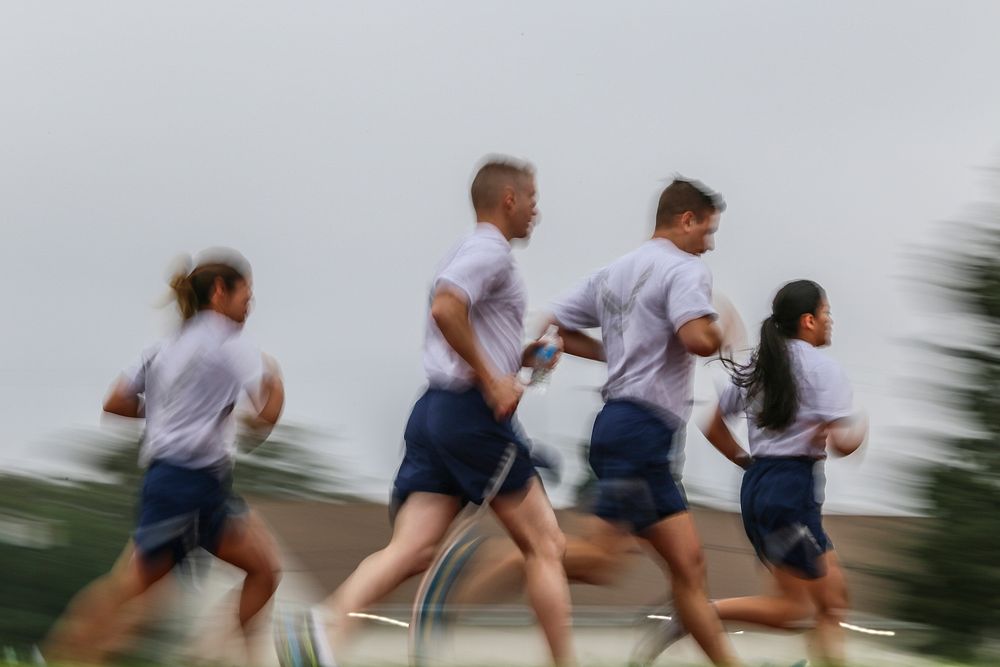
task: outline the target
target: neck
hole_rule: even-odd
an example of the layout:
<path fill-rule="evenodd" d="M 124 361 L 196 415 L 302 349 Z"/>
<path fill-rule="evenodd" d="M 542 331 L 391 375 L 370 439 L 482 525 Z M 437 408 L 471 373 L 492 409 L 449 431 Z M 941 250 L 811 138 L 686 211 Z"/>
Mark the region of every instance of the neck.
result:
<path fill-rule="evenodd" d="M 227 315 L 220 307 L 213 304 L 199 311 L 201 313 L 210 313 L 221 318 L 223 318 L 222 321 L 230 324 L 238 325 L 239 323 Z"/>
<path fill-rule="evenodd" d="M 801 332 L 794 338 L 805 342 L 814 347 L 820 347 L 814 336 L 811 335 L 810 332 Z"/>
<path fill-rule="evenodd" d="M 513 236 L 509 230 L 504 217 L 496 212 L 477 212 L 477 218 L 478 222 L 491 224 L 498 229 L 508 242 L 512 239 Z"/>
<path fill-rule="evenodd" d="M 690 254 L 690 251 L 685 246 L 683 238 L 676 227 L 668 227 L 664 228 L 659 228 L 655 229 L 651 239 L 663 239 L 671 242 L 679 249 Z"/>

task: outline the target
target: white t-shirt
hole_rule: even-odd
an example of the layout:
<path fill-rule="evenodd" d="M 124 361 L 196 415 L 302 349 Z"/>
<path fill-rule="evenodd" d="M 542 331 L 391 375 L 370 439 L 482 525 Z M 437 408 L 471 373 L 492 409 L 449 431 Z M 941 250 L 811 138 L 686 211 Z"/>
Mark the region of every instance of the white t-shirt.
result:
<path fill-rule="evenodd" d="M 478 223 L 474 231 L 455 246 L 438 266 L 431 291 L 431 299 L 440 288 L 450 288 L 463 297 L 468 305 L 471 325 L 482 349 L 501 374 L 516 373 L 521 367 L 524 313 L 526 306 L 526 289 L 511 252 L 511 245 L 496 227 L 488 223 Z M 463 391 L 474 384 L 472 368 L 450 347 L 428 311 L 423 357 L 424 368 L 431 387 Z"/>
<path fill-rule="evenodd" d="M 677 336 L 677 332 L 684 324 L 703 316 L 718 317 L 712 305 L 712 279 L 709 269 L 699 257 L 681 250 L 668 240 L 657 238 L 649 241 L 589 277 L 575 289 L 554 303 L 551 309 L 555 318 L 564 328 L 577 330 L 600 326 L 607 361 L 608 379 L 602 390 L 603 400 L 628 399 L 647 404 L 666 412 L 666 418 L 686 422 L 690 415 L 692 402 L 694 359 Z"/>
<path fill-rule="evenodd" d="M 747 405 L 746 390 L 729 383 L 720 395 L 720 410 L 727 415 L 743 412 L 746 416 L 749 430 L 748 434 L 750 454 L 755 457 L 780 456 L 805 456 L 823 459 L 826 455 L 826 424 L 852 415 L 853 392 L 846 375 L 838 363 L 807 342 L 799 339 L 790 339 L 787 344 L 792 360 L 793 373 L 797 384 L 799 407 L 792 424 L 782 431 L 762 429 L 755 424 L 759 407 Z"/>
<path fill-rule="evenodd" d="M 160 460 L 188 468 L 214 468 L 229 465 L 235 452 L 235 424 L 232 412 L 243 392 L 257 392 L 262 378 L 263 360 L 259 350 L 241 335 L 241 325 L 213 311 L 201 311 L 187 322 L 175 336 L 145 350 L 137 363 L 126 370 L 123 375 L 133 391 L 144 396 L 146 421 L 141 460 L 144 465 Z"/>

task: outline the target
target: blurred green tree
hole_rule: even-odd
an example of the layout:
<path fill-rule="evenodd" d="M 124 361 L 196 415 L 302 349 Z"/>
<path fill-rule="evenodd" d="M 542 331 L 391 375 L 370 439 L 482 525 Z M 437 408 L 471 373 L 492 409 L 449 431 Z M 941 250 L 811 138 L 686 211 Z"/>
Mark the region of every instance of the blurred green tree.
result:
<path fill-rule="evenodd" d="M 918 488 L 929 522 L 905 546 L 903 572 L 893 575 L 899 589 L 898 612 L 904 620 L 920 623 L 929 629 L 922 639 L 926 651 L 957 659 L 973 659 L 991 639 L 1000 638 L 1000 206 L 985 207 L 981 223 L 958 225 L 955 245 L 934 251 L 931 258 L 923 258 L 926 287 L 937 291 L 939 309 L 952 310 L 961 324 L 947 342 L 929 344 L 944 373 L 932 397 L 953 414 L 948 431 L 931 436 L 938 454 L 918 472 Z"/>
<path fill-rule="evenodd" d="M 130 432 L 80 429 L 59 435 L 58 457 L 79 463 L 79 472 L 70 478 L 9 474 L 0 477 L 4 492 L 0 498 L 0 612 L 0 646 L 14 646 L 21 650 L 40 641 L 73 595 L 90 581 L 108 571 L 127 541 L 133 526 L 141 471 L 137 464 L 138 435 Z M 344 499 L 352 497 L 343 489 L 346 482 L 332 467 L 319 460 L 305 444 L 317 439 L 328 439 L 328 435 L 298 425 L 279 425 L 265 444 L 249 453 L 238 456 L 236 470 L 236 491 L 251 498 L 283 497 Z"/>

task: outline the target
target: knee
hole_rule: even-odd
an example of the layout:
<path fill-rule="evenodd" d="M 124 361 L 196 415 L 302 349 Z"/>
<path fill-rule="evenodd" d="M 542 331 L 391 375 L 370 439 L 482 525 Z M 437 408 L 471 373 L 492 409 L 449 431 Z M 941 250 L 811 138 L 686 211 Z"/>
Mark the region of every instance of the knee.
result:
<path fill-rule="evenodd" d="M 817 601 L 816 610 L 817 621 L 835 622 L 839 623 L 845 620 L 848 607 L 847 595 L 838 591 L 822 597 Z"/>
<path fill-rule="evenodd" d="M 671 571 L 671 576 L 675 587 L 681 587 L 690 589 L 703 588 L 706 574 L 706 568 L 704 556 L 700 549 L 695 549 L 690 551 L 682 558 L 677 561 Z"/>
<path fill-rule="evenodd" d="M 536 557 L 549 561 L 556 561 L 562 563 L 566 554 L 566 537 L 557 527 L 546 531 L 536 539 L 530 547 Z"/>
<path fill-rule="evenodd" d="M 834 570 L 828 576 L 826 585 L 816 600 L 817 618 L 822 617 L 827 620 L 840 622 L 844 620 L 849 606 L 849 600 L 846 585 L 842 573 L 838 570 Z"/>
<path fill-rule="evenodd" d="M 273 596 L 279 585 L 283 574 L 281 565 L 277 558 L 272 558 L 264 557 L 255 572 L 248 573 L 248 575 L 252 574 L 260 584 L 262 588 L 266 588 Z"/>
<path fill-rule="evenodd" d="M 436 554 L 436 545 L 415 544 L 411 545 L 395 544 L 390 543 L 386 550 L 399 571 L 406 572 L 408 577 L 417 575 L 427 570 L 432 564 Z"/>
<path fill-rule="evenodd" d="M 563 563 L 566 552 L 566 540 L 564 534 L 557 527 L 542 531 L 525 539 L 516 541 L 525 558 Z"/>
<path fill-rule="evenodd" d="M 547 539 L 549 555 L 547 556 L 559 561 L 563 561 L 566 555 L 567 547 L 567 541 L 565 535 L 560 529 L 556 528 Z"/>
<path fill-rule="evenodd" d="M 269 571 L 269 581 L 272 594 L 276 591 L 281 581 L 283 574 L 283 570 L 281 564 L 276 560 L 271 563 Z"/>
<path fill-rule="evenodd" d="M 800 628 L 802 623 L 808 623 L 819 616 L 819 609 L 810 599 L 789 599 L 791 620 L 788 624 L 788 629 Z"/>
<path fill-rule="evenodd" d="M 424 572 L 432 565 L 436 554 L 436 547 L 432 545 L 430 546 L 421 546 L 413 551 L 409 559 L 411 566 L 412 574 L 418 574 Z"/>
<path fill-rule="evenodd" d="M 247 575 L 252 576 L 259 582 L 262 587 L 266 587 L 273 594 L 276 590 L 281 580 L 283 572 L 281 562 L 276 549 L 268 548 L 266 545 L 258 551 L 251 567 L 247 569 Z"/>
<path fill-rule="evenodd" d="M 818 624 L 824 624 L 828 625 L 839 624 L 845 621 L 846 617 L 846 609 L 842 607 L 829 606 L 825 604 L 818 606 L 815 617 Z"/>

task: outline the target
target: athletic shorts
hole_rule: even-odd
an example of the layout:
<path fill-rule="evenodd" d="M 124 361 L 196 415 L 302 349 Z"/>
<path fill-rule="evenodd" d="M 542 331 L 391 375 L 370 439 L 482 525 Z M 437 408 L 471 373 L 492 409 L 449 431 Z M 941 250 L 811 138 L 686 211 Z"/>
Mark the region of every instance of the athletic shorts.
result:
<path fill-rule="evenodd" d="M 217 550 L 227 521 L 231 518 L 246 515 L 247 507 L 243 500 L 232 492 L 232 476 L 215 469 L 192 469 L 154 460 L 145 473 L 141 490 L 138 525 L 134 535 L 136 550 L 146 559 L 168 554 L 177 563 L 181 562 L 191 550 L 200 547 L 214 554 Z"/>
<path fill-rule="evenodd" d="M 477 388 L 459 392 L 429 388 L 414 405 L 404 433 L 405 447 L 404 457 L 394 480 L 393 505 L 398 508 L 412 492 L 438 493 L 458 497 L 465 501 L 480 504 L 509 444 L 516 447 L 515 459 L 499 493 L 504 494 L 524 489 L 537 474 L 530 458 L 529 446 L 515 431 L 511 420 L 498 421 Z"/>
<path fill-rule="evenodd" d="M 590 464 L 597 478 L 597 497 L 593 512 L 601 518 L 617 523 L 625 523 L 634 533 L 640 533 L 664 518 L 688 510 L 684 495 L 672 473 L 671 450 L 674 444 L 676 430 L 650 409 L 635 402 L 624 400 L 609 400 L 594 421 L 589 454 Z"/>
<path fill-rule="evenodd" d="M 816 474 L 817 459 L 809 457 L 757 457 L 744 475 L 741 490 L 741 506 L 745 531 L 760 560 L 766 564 L 785 568 L 806 579 L 815 579 L 824 575 L 819 558 L 834 546 L 822 527 L 821 504 L 817 499 Z"/>

